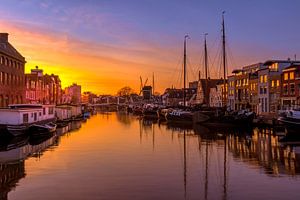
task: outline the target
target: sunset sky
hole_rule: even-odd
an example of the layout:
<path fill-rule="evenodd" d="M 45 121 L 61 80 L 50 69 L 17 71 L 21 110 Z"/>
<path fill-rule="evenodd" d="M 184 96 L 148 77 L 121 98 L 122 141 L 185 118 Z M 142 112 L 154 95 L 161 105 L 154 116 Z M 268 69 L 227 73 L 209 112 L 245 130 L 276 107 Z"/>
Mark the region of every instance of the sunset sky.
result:
<path fill-rule="evenodd" d="M 270 1 L 256 0 L 247 1 L 225 0 L 116 0 L 74 0 L 70 1 L 58 0 L 0 0 L 0 31 L 9 33 L 9 40 L 26 59 L 26 72 L 37 65 L 47 73 L 59 74 L 64 88 L 74 82 L 82 85 L 84 91 L 91 91 L 98 94 L 115 93 L 122 87 L 128 85 L 138 91 L 140 85 L 139 76 L 148 77 L 150 82 L 153 73 L 155 73 L 157 92 L 163 92 L 164 88 L 174 86 L 180 87 L 180 74 L 183 55 L 183 39 L 185 34 L 189 34 L 191 38 L 188 42 L 188 77 L 189 81 L 196 79 L 198 70 L 203 70 L 202 64 L 203 50 L 203 34 L 208 32 L 208 39 L 211 76 L 216 77 L 220 75 L 221 13 L 225 10 L 226 29 L 228 42 L 228 56 L 229 72 L 234 68 L 271 59 L 282 59 L 293 58 L 296 53 L 300 59 L 300 28 L 299 24 L 300 14 L 299 10 L 300 2 L 296 0 L 281 1 L 277 0 Z"/>

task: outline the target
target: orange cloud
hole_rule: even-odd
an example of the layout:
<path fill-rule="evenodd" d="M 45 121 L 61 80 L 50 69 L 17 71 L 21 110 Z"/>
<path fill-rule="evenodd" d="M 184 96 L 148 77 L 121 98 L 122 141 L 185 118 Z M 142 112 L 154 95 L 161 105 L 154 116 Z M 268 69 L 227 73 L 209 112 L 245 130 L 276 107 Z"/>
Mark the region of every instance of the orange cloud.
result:
<path fill-rule="evenodd" d="M 99 42 L 90 41 L 86 38 L 76 38 L 67 33 L 47 28 L 42 24 L 24 21 L 6 21 L 0 20 L 1 32 L 8 32 L 10 35 L 10 41 L 27 60 L 26 68 L 26 72 L 28 72 L 37 65 L 44 69 L 45 73 L 51 73 L 59 75 L 62 81 L 63 88 L 75 82 L 81 85 L 84 91 L 91 91 L 100 94 L 109 93 L 114 94 L 122 87 L 126 85 L 130 86 L 138 92 L 140 84 L 139 81 L 139 76 L 151 78 L 153 71 L 156 75 L 156 90 L 162 93 L 164 89 L 173 85 L 178 87 L 182 86 L 181 75 L 180 77 L 182 62 L 182 38 L 172 42 L 173 45 L 163 46 L 156 42 L 147 41 L 140 38 L 136 40 L 126 40 L 125 44 L 107 44 Z M 189 73 L 188 77 L 190 81 L 197 79 L 197 71 L 200 67 L 200 62 L 201 52 L 197 52 L 198 44 L 191 43 L 189 47 Z M 211 70 L 212 76 L 218 75 L 218 70 Z M 191 63 L 190 60 L 195 60 Z"/>

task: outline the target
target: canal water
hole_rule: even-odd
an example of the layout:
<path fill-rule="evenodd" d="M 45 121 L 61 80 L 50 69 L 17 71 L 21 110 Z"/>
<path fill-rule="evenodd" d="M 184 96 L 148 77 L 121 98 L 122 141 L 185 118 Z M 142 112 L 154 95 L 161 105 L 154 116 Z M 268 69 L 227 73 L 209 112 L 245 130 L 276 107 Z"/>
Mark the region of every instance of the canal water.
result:
<path fill-rule="evenodd" d="M 232 130 L 215 127 L 205 127 L 179 124 L 175 125 L 149 120 L 144 120 L 134 116 L 118 113 L 98 113 L 85 122 L 74 122 L 62 129 L 58 129 L 56 134 L 41 138 L 31 138 L 27 137 L 1 141 L 0 156 L 0 199 L 150 199 L 272 199 L 300 199 L 300 150 L 295 143 L 280 143 L 278 137 L 273 134 L 272 130 L 264 129 L 242 130 Z"/>

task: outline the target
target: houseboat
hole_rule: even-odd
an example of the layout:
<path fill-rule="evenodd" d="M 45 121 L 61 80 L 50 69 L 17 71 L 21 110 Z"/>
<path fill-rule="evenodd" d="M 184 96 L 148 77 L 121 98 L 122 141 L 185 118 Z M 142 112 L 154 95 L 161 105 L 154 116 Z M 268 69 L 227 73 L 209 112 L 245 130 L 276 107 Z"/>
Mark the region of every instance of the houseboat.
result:
<path fill-rule="evenodd" d="M 14 136 L 18 136 L 26 133 L 26 132 L 29 128 L 30 127 L 34 125 L 43 125 L 56 120 L 55 113 L 54 111 L 55 107 L 54 105 L 29 104 L 28 104 L 13 104 L 8 106 L 8 108 L 4 108 L 0 109 L 0 129 L 4 130 L 6 129 L 10 134 Z"/>
<path fill-rule="evenodd" d="M 82 119 L 82 115 L 81 106 L 79 105 L 58 105 L 60 106 L 56 106 L 55 110 L 55 114 L 57 118 L 58 124 L 59 128 L 60 127 L 64 124 L 73 120 L 80 119 Z"/>

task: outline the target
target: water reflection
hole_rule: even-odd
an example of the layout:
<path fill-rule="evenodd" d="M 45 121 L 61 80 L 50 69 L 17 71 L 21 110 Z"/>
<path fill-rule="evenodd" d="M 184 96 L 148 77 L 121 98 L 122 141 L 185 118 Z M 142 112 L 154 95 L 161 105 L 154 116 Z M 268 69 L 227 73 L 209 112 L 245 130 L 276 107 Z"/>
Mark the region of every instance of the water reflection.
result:
<path fill-rule="evenodd" d="M 40 158 L 44 152 L 59 145 L 59 136 L 62 136 L 66 133 L 70 133 L 71 131 L 78 130 L 81 126 L 81 122 L 71 122 L 64 127 L 57 129 L 57 133 L 49 133 L 48 135 L 34 136 L 26 136 L 11 138 L 1 138 L 0 149 L 0 179 L 1 183 L 0 194 L 0 200 L 8 199 L 8 194 L 13 188 L 17 187 L 19 180 L 25 177 L 25 163 L 27 158 L 31 157 L 35 157 Z"/>
<path fill-rule="evenodd" d="M 183 177 L 184 199 L 189 199 L 188 190 L 189 173 L 188 152 L 189 152 L 187 142 L 188 138 L 198 139 L 198 147 L 199 153 L 204 159 L 200 165 L 204 165 L 203 191 L 203 195 L 202 199 L 213 199 L 217 196 L 210 191 L 209 186 L 210 181 L 214 180 L 216 177 L 212 176 L 217 170 L 213 169 L 212 165 L 216 165 L 216 162 L 211 163 L 211 159 L 217 157 L 218 159 L 217 163 L 219 168 L 219 172 L 218 177 L 220 185 L 219 194 L 221 199 L 228 199 L 228 189 L 230 164 L 228 160 L 228 156 L 232 156 L 234 161 L 243 162 L 258 169 L 262 168 L 264 173 L 273 177 L 279 177 L 282 175 L 286 175 L 294 177 L 300 175 L 300 141 L 293 140 L 290 144 L 279 143 L 280 137 L 275 134 L 272 129 L 257 129 L 259 128 L 249 129 L 249 128 L 234 130 L 236 129 L 213 128 L 195 124 L 173 123 L 162 122 L 155 120 L 151 120 L 139 119 L 140 133 L 140 139 L 145 134 L 152 134 L 153 138 L 153 150 L 155 147 L 155 131 L 157 126 L 159 130 L 163 127 L 170 132 L 173 141 L 175 135 L 182 139 L 182 143 L 183 151 L 182 155 L 183 161 Z M 213 189 L 216 190 L 216 185 L 213 185 Z"/>
<path fill-rule="evenodd" d="M 0 166 L 0 199 L 2 200 L 6 200 L 9 192 L 14 188 L 18 185 L 17 184 L 20 179 L 25 177 L 25 172 L 24 161 L 18 161 L 20 162 L 6 163 L 1 163 Z"/>
<path fill-rule="evenodd" d="M 253 134 L 249 137 L 241 137 L 230 135 L 229 138 L 229 148 L 235 158 L 243 161 L 251 165 L 260 166 L 264 168 L 266 174 L 275 175 L 286 174 L 294 176 L 300 174 L 299 156 L 299 148 L 297 145 L 297 141 L 292 141 L 295 142 L 287 145 L 279 143 L 279 137 L 273 134 L 273 131 L 269 129 L 254 129 Z"/>
<path fill-rule="evenodd" d="M 283 199 L 288 192 L 295 199 L 299 198 L 300 194 L 296 192 L 300 183 L 297 179 L 300 173 L 299 148 L 294 140 L 290 141 L 284 140 L 275 134 L 272 129 L 237 130 L 222 128 L 213 128 L 199 125 L 187 124 L 173 124 L 156 120 L 146 119 L 122 113 L 101 113 L 96 116 L 92 116 L 83 126 L 80 122 L 71 123 L 57 130 L 56 134 L 41 138 L 19 138 L 1 143 L 0 148 L 1 182 L 1 196 L 4 200 L 9 194 L 12 199 L 19 199 L 28 195 L 28 199 L 150 199 L 255 199 L 262 198 L 269 199 L 276 198 Z M 41 159 L 37 163 L 33 162 L 32 157 Z M 51 152 L 51 156 L 45 152 Z M 38 185 L 42 186 L 35 190 Z"/>

